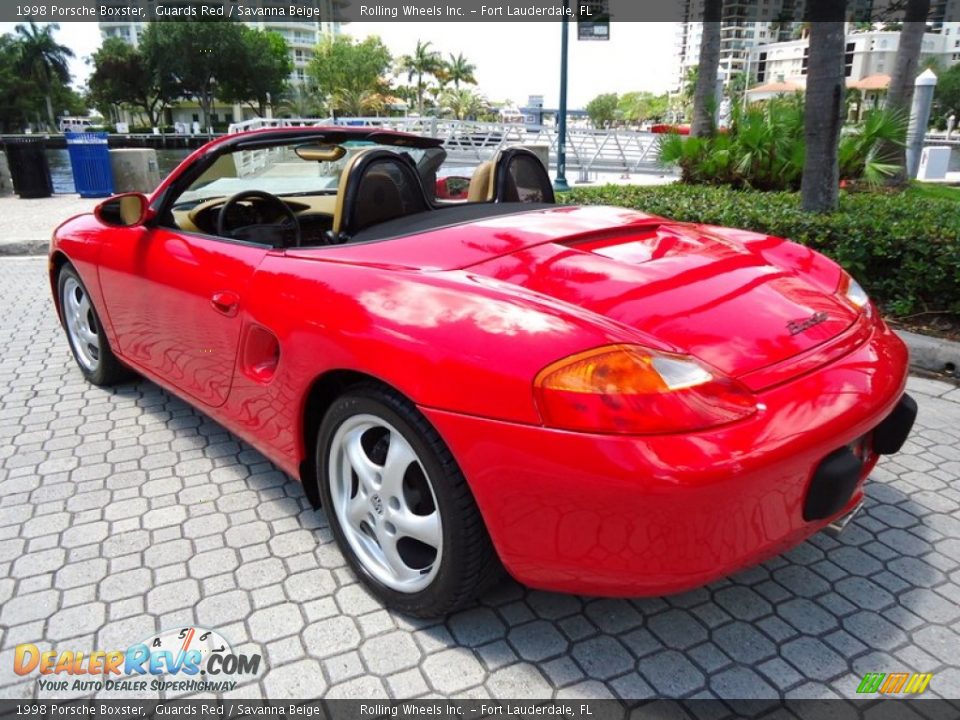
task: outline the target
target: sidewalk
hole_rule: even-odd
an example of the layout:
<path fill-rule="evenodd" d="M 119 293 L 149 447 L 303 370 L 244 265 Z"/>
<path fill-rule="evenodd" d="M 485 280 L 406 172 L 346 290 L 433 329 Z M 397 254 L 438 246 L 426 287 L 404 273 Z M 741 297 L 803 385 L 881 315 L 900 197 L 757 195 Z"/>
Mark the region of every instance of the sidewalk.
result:
<path fill-rule="evenodd" d="M 33 255 L 46 254 L 52 232 L 60 223 L 77 214 L 91 211 L 102 200 L 98 199 L 84 199 L 75 194 L 36 199 L 22 199 L 14 195 L 0 196 L 0 256 L 9 255 Z"/>

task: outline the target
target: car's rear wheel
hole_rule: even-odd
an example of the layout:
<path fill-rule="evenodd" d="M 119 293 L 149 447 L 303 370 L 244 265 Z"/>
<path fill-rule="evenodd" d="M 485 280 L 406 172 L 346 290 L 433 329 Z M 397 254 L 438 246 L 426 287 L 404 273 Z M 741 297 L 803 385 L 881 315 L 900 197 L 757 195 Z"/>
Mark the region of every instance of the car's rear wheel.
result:
<path fill-rule="evenodd" d="M 332 404 L 319 428 L 317 450 L 321 498 L 337 542 L 357 575 L 389 606 L 412 615 L 428 617 L 447 614 L 471 602 L 486 585 L 497 577 L 498 563 L 478 509 L 463 476 L 451 454 L 435 430 L 413 405 L 391 390 L 372 384 L 354 387 Z"/>
<path fill-rule="evenodd" d="M 130 378 L 131 372 L 118 361 L 111 349 L 98 316 L 85 286 L 72 266 L 66 263 L 60 270 L 58 277 L 59 302 L 64 326 L 71 350 L 82 373 L 90 383 L 100 386 L 114 384 Z"/>

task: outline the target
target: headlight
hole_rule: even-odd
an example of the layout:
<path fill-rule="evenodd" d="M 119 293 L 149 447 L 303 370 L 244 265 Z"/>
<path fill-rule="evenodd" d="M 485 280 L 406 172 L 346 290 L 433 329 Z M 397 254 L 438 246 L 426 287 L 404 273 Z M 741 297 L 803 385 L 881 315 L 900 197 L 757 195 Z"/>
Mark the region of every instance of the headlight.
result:
<path fill-rule="evenodd" d="M 633 345 L 611 345 L 580 353 L 551 364 L 539 373 L 534 382 L 535 402 L 544 425 L 555 428 L 603 433 L 649 434 L 691 431 L 728 423 L 748 416 L 757 411 L 756 399 L 746 387 L 731 379 L 719 376 L 692 357 L 657 351 Z"/>
<path fill-rule="evenodd" d="M 862 309 L 867 307 L 869 303 L 869 297 L 861 285 L 848 274 L 844 272 L 841 278 L 838 293 L 844 297 L 852 304 L 856 307 Z"/>

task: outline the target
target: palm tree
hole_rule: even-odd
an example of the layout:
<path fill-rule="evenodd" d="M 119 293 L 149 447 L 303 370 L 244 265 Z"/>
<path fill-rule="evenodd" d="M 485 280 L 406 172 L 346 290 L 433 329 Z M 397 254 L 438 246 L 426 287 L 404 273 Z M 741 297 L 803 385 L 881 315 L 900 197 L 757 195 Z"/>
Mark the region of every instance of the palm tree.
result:
<path fill-rule="evenodd" d="M 367 89 L 357 88 L 351 88 L 339 91 L 334 94 L 333 101 L 339 111 L 346 117 L 360 117 L 370 114 L 379 114 L 385 106 L 383 95 L 378 92 Z"/>
<path fill-rule="evenodd" d="M 293 118 L 301 118 L 318 117 L 324 114 L 325 110 L 316 89 L 299 84 L 295 84 L 283 93 L 279 105 L 281 111 L 288 112 Z"/>
<path fill-rule="evenodd" d="M 698 69 L 693 108 L 693 119 L 690 134 L 696 137 L 712 135 L 715 129 L 714 115 L 716 108 L 716 88 L 720 55 L 720 29 L 723 5 L 722 0 L 705 0 L 703 15 L 703 26 Z"/>
<path fill-rule="evenodd" d="M 468 61 L 466 57 L 461 53 L 455 56 L 451 52 L 449 55 L 450 59 L 446 64 L 446 73 L 450 81 L 452 81 L 456 90 L 460 90 L 460 83 L 476 85 L 476 80 L 474 73 L 477 67 Z"/>
<path fill-rule="evenodd" d="M 451 113 L 459 120 L 465 120 L 471 117 L 475 117 L 483 111 L 487 103 L 483 96 L 469 89 L 454 89 L 446 91 L 441 97 L 440 104 L 443 110 Z"/>
<path fill-rule="evenodd" d="M 73 51 L 68 47 L 58 44 L 53 36 L 53 32 L 59 30 L 59 25 L 54 23 L 39 27 L 32 21 L 27 25 L 18 24 L 15 28 L 20 46 L 19 69 L 23 76 L 37 84 L 45 97 L 48 119 L 52 130 L 56 125 L 52 99 L 52 88 L 55 80 L 65 85 L 70 81 L 68 59 L 74 57 Z"/>
<path fill-rule="evenodd" d="M 930 10 L 931 0 L 907 0 L 904 23 L 900 32 L 899 46 L 887 96 L 885 107 L 896 115 L 908 116 L 913 97 L 915 79 L 917 75 L 926 23 Z M 898 166 L 903 169 L 892 176 L 890 184 L 901 185 L 907 183 L 906 168 L 906 149 L 904 143 L 895 143 L 882 148 L 884 160 Z"/>
<path fill-rule="evenodd" d="M 831 0 L 809 0 L 808 9 L 810 15 L 825 20 L 811 23 L 809 60 L 807 78 L 804 123 L 805 127 L 806 155 L 801 186 L 803 210 L 814 212 L 831 212 L 839 206 L 839 170 L 838 151 L 844 111 L 844 63 L 845 41 L 844 4 Z"/>
<path fill-rule="evenodd" d="M 407 74 L 408 81 L 412 81 L 416 76 L 416 93 L 418 114 L 422 116 L 423 112 L 423 98 L 426 85 L 424 81 L 425 76 L 433 75 L 442 68 L 442 62 L 439 53 L 430 49 L 432 43 L 429 41 L 425 42 L 418 40 L 414 54 L 402 56 L 399 62 L 399 72 Z"/>

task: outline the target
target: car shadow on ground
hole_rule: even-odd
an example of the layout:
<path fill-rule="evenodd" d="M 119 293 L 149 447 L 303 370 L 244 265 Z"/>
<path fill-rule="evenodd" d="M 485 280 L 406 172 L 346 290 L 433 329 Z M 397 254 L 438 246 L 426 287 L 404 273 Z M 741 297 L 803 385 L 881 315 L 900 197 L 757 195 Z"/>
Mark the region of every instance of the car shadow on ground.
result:
<path fill-rule="evenodd" d="M 430 693 L 486 696 L 550 698 L 753 698 L 853 696 L 863 673 L 902 670 L 928 672 L 952 661 L 946 639 L 937 639 L 928 623 L 948 621 L 957 614 L 947 588 L 943 596 L 934 589 L 948 582 L 934 548 L 939 535 L 923 522 L 934 511 L 904 495 L 882 463 L 868 487 L 865 508 L 837 540 L 822 533 L 777 558 L 702 588 L 663 598 L 611 599 L 572 596 L 528 589 L 506 577 L 472 607 L 440 620 L 421 620 L 388 613 L 394 627 L 411 632 L 427 658 L 419 664 Z M 291 519 L 314 534 L 320 565 L 333 571 L 340 589 L 353 578 L 333 542 L 323 511 L 313 511 L 299 483 L 279 471 L 248 444 L 230 436 L 237 449 L 233 454 L 247 471 L 238 474 L 258 500 L 257 514 L 269 503 L 268 522 Z M 163 403 L 146 403 L 143 413 L 167 424 L 185 447 L 194 436 L 198 447 L 204 447 L 203 437 L 225 433 L 213 420 L 148 382 L 117 388 L 118 395 L 164 396 Z M 370 612 L 378 603 L 358 587 L 359 607 L 338 606 L 345 615 Z"/>

